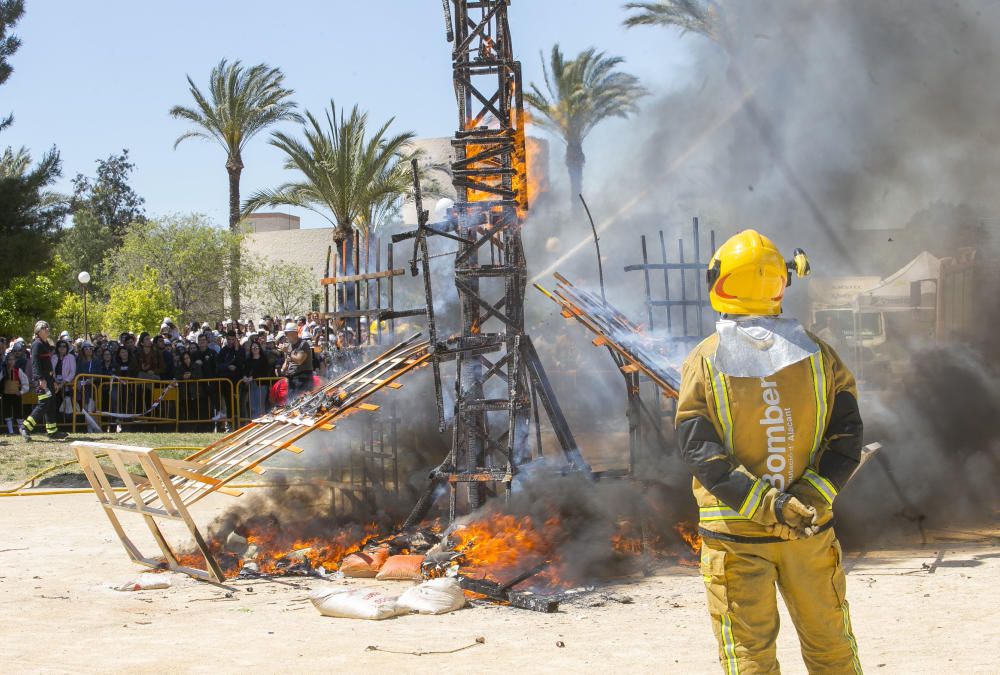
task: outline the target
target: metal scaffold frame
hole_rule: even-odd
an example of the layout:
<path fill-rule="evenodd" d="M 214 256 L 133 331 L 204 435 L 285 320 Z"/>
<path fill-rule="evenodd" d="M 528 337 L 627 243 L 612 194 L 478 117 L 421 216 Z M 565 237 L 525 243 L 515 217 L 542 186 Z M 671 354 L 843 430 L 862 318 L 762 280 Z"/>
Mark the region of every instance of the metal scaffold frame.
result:
<path fill-rule="evenodd" d="M 677 258 L 673 262 L 669 259 L 667 242 L 663 229 L 658 231 L 660 262 L 651 262 L 646 234 L 640 236 L 642 263 L 624 266 L 624 272 L 643 272 L 647 330 L 651 333 L 663 332 L 668 341 L 682 345 L 685 354 L 714 330 L 715 315 L 704 287 L 704 275 L 709 259 L 702 259 L 703 245 L 699 217 L 693 217 L 691 223 L 690 245 L 691 257 L 686 252 L 685 237 L 677 238 Z M 659 395 L 660 389 L 654 389 L 654 404 L 648 407 L 642 400 L 641 382 L 637 373 L 626 374 L 629 402 L 630 454 L 634 468 L 642 449 L 650 447 L 647 428 L 641 423 L 644 415 L 654 431 L 656 442 L 661 442 L 664 428 L 672 427 L 676 406 L 675 397 Z M 708 252 L 710 257 L 716 248 L 715 230 L 709 230 Z M 654 298 L 658 274 L 662 274 L 663 299 Z"/>

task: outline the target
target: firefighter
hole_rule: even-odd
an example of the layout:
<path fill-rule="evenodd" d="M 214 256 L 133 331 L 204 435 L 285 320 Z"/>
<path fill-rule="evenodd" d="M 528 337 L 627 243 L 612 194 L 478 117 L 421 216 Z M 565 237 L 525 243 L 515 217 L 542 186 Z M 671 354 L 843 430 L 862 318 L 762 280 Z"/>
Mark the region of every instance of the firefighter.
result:
<path fill-rule="evenodd" d="M 722 315 L 713 334 L 696 347 L 684 362 L 675 422 L 682 455 L 694 474 L 693 489 L 700 511 L 701 569 L 707 590 L 708 607 L 725 674 L 778 673 L 775 643 L 779 627 L 775 588 L 777 583 L 799 636 L 803 658 L 810 673 L 862 673 L 846 600 L 841 548 L 833 531 L 833 500 L 861 461 L 862 427 L 854 378 L 831 348 L 792 319 L 780 317 L 782 298 L 794 275 L 803 276 L 810 270 L 804 253 L 796 248 L 794 260 L 786 263 L 773 243 L 754 230 L 745 230 L 725 242 L 712 257 L 707 273 L 711 306 Z"/>
<path fill-rule="evenodd" d="M 34 338 L 30 350 L 30 378 L 31 387 L 38 397 L 37 403 L 23 423 L 21 434 L 25 441 L 31 441 L 30 433 L 43 422 L 49 439 L 60 440 L 67 438 L 66 434 L 58 430 L 56 422 L 57 418 L 57 408 L 55 396 L 55 382 L 53 376 L 52 347 L 49 341 L 49 323 L 39 320 L 34 326 Z"/>

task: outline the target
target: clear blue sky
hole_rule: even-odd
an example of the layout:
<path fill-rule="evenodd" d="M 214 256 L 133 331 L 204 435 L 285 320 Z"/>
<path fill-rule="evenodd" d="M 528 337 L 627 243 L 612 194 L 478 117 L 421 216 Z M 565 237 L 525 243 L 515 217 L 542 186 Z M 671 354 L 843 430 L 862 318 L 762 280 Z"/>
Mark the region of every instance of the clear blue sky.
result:
<path fill-rule="evenodd" d="M 361 104 L 378 122 L 395 115 L 398 130 L 413 130 L 420 136 L 451 136 L 457 116 L 451 84 L 450 47 L 446 42 L 440 0 L 292 0 L 282 3 L 264 0 L 173 0 L 169 3 L 132 0 L 27 0 L 26 14 L 16 29 L 24 44 L 11 60 L 15 73 L 0 90 L 0 113 L 14 112 L 16 124 L 0 138 L 4 145 L 27 146 L 36 158 L 54 144 L 61 152 L 65 174 L 57 189 L 70 192 L 69 180 L 79 172 L 93 174 L 95 160 L 128 147 L 136 167 L 133 185 L 146 200 L 147 213 L 202 212 L 221 224 L 227 221 L 227 181 L 222 151 L 214 144 L 190 139 L 174 150 L 173 142 L 186 126 L 166 114 L 172 105 L 191 103 L 184 77 L 189 74 L 204 88 L 210 69 L 223 57 L 280 66 L 301 107 L 320 112 L 332 97 L 340 104 Z M 525 83 L 542 80 L 539 53 L 558 41 L 569 55 L 592 45 L 626 59 L 625 69 L 639 76 L 651 90 L 665 90 L 684 70 L 690 42 L 667 30 L 650 28 L 626 30 L 620 26 L 624 13 L 619 0 L 514 0 L 510 12 L 515 49 L 523 65 Z M 266 133 L 251 143 L 246 154 L 242 190 L 244 197 L 259 188 L 275 186 L 287 178 L 279 151 L 268 146 Z M 552 144 L 553 170 L 561 171 L 562 145 Z M 612 134 L 625 123 L 613 119 L 595 134 Z M 319 226 L 324 221 L 305 211 L 303 226 Z"/>

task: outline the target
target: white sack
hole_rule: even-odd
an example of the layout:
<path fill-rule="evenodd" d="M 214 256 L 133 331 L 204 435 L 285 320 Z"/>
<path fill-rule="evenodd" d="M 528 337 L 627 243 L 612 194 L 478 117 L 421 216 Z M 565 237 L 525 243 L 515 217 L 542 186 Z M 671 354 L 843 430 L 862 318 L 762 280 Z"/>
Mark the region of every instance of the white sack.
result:
<path fill-rule="evenodd" d="M 115 590 L 122 591 L 132 591 L 162 589 L 168 588 L 172 585 L 169 576 L 165 574 L 149 573 L 141 573 L 138 577 L 115 588 Z"/>
<path fill-rule="evenodd" d="M 457 579 L 448 577 L 443 577 L 426 581 L 405 591 L 397 600 L 397 604 L 400 608 L 424 614 L 442 614 L 462 608 L 466 603 L 466 597 Z"/>
<path fill-rule="evenodd" d="M 314 591 L 310 595 L 310 600 L 323 616 L 375 620 L 380 620 L 406 613 L 408 610 L 397 607 L 398 596 L 385 593 L 381 590 L 373 587 L 361 588 L 325 587 Z"/>

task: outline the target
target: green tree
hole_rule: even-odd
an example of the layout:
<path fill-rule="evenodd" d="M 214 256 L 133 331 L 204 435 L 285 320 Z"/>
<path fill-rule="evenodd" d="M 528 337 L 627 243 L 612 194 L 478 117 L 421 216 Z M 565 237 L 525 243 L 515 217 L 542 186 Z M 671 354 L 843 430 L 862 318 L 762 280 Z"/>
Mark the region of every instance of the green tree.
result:
<path fill-rule="evenodd" d="M 306 113 L 303 142 L 282 132 L 275 133 L 270 142 L 286 154 L 285 168 L 301 173 L 301 180 L 286 183 L 275 189 L 258 191 L 244 205 L 244 212 L 249 213 L 264 206 L 294 206 L 308 209 L 320 214 L 335 227 L 334 239 L 339 242 L 349 237 L 353 229 L 373 230 L 392 213 L 392 205 L 412 190 L 412 169 L 410 160 L 419 154 L 409 149 L 408 144 L 414 137 L 414 132 L 388 133 L 394 117 L 381 125 L 371 136 L 367 135 L 368 115 L 355 105 L 346 119 L 342 109 L 339 114 L 332 100 L 325 116 L 325 125 L 311 113 Z"/>
<path fill-rule="evenodd" d="M 68 292 L 63 294 L 61 304 L 54 311 L 52 325 L 68 331 L 74 336 L 84 336 L 88 331 L 92 334 L 104 325 L 104 316 L 105 304 L 100 298 L 88 293 L 85 318 L 82 292 Z"/>
<path fill-rule="evenodd" d="M 301 121 L 301 117 L 294 111 L 296 104 L 290 100 L 293 90 L 283 87 L 284 77 L 280 70 L 263 64 L 245 68 L 240 61 L 228 63 L 224 58 L 211 72 L 209 80 L 209 96 L 205 96 L 188 75 L 189 90 L 195 102 L 195 107 L 174 106 L 170 111 L 171 116 L 190 122 L 194 127 L 177 138 L 175 147 L 187 138 L 198 138 L 217 141 L 226 152 L 226 167 L 229 179 L 229 228 L 234 233 L 238 230 L 240 221 L 240 179 L 244 166 L 242 154 L 246 145 L 255 135 L 278 122 L 288 120 Z M 233 317 L 240 317 L 240 249 L 237 245 L 230 251 L 231 309 Z"/>
<path fill-rule="evenodd" d="M 9 32 L 21 18 L 24 12 L 24 0 L 0 0 L 0 84 L 5 83 L 14 70 L 7 60 L 22 46 L 19 37 Z M 13 115 L 11 114 L 0 120 L 0 131 L 10 126 L 13 121 Z"/>
<path fill-rule="evenodd" d="M 14 151 L 8 147 L 0 158 L 0 247 L 0 285 L 16 277 L 47 268 L 51 259 L 53 239 L 67 211 L 64 198 L 48 189 L 62 173 L 59 154 L 53 147 L 36 166 L 32 167 L 30 153 L 24 148 Z"/>
<path fill-rule="evenodd" d="M 50 244 L 66 211 L 64 198 L 46 189 L 62 174 L 59 155 L 55 148 L 46 153 L 36 167 L 31 168 L 31 155 L 25 147 L 15 150 L 9 147 L 0 156 L 0 284 L 10 283 L 16 277 L 35 273 L 47 267 L 51 257 Z M 0 85 L 6 82 L 14 70 L 8 60 L 21 46 L 20 38 L 10 32 L 24 14 L 24 0 L 0 0 Z M 0 120 L 0 132 L 13 124 L 13 114 Z"/>
<path fill-rule="evenodd" d="M 104 289 L 104 279 L 100 273 L 104 260 L 118 245 L 110 227 L 102 223 L 90 210 L 81 208 L 73 213 L 73 226 L 63 230 L 56 248 L 59 256 L 69 267 L 67 283 L 74 284 L 78 273 L 82 271 L 89 271 L 93 279 L 90 285 L 90 293 L 100 295 Z"/>
<path fill-rule="evenodd" d="M 178 312 L 173 302 L 170 289 L 161 282 L 159 270 L 147 267 L 140 275 L 130 277 L 122 283 L 115 283 L 110 289 L 108 301 L 103 311 L 103 331 L 111 335 L 123 331 L 156 333 L 163 318 L 167 316 L 177 316 Z"/>
<path fill-rule="evenodd" d="M 542 62 L 546 94 L 533 82 L 523 98 L 539 114 L 533 121 L 559 136 L 566 144 L 565 162 L 568 170 L 571 192 L 571 204 L 576 206 L 578 194 L 582 192 L 583 171 L 586 159 L 583 148 L 584 140 L 597 124 L 610 117 L 626 118 L 637 110 L 637 100 L 648 93 L 635 76 L 616 70 L 625 59 L 618 57 L 609 57 L 593 48 L 587 49 L 568 62 L 557 44 L 552 47 L 549 66 Z"/>
<path fill-rule="evenodd" d="M 97 168 L 96 177 L 92 178 L 79 174 L 72 180 L 74 189 L 70 204 L 73 214 L 86 210 L 104 228 L 111 234 L 116 245 L 120 244 L 132 222 L 145 222 L 144 199 L 136 193 L 129 183 L 129 178 L 134 170 L 134 164 L 129 161 L 128 150 L 124 148 L 120 155 L 110 155 L 106 160 L 97 160 Z"/>
<path fill-rule="evenodd" d="M 30 336 L 35 322 L 41 318 L 54 323 L 57 310 L 62 303 L 65 293 L 61 286 L 69 268 L 56 256 L 48 267 L 12 278 L 0 288 L 0 334 Z"/>
<path fill-rule="evenodd" d="M 225 291 L 228 287 L 229 266 L 219 264 L 227 258 L 233 246 L 241 246 L 242 234 L 239 230 L 234 232 L 218 227 L 202 214 L 176 215 L 133 226 L 126 236 L 121 247 L 110 252 L 105 260 L 104 271 L 108 283 L 119 286 L 127 283 L 128 279 L 140 277 L 147 268 L 159 270 L 159 281 L 169 290 L 181 320 L 203 320 L 221 316 Z M 250 276 L 242 260 L 243 276 Z"/>
<path fill-rule="evenodd" d="M 311 270 L 304 265 L 283 261 L 277 261 L 269 263 L 264 263 L 258 279 L 259 283 L 257 296 L 260 300 L 262 309 L 266 314 L 284 316 L 301 314 L 311 309 L 312 298 L 316 281 Z"/>

